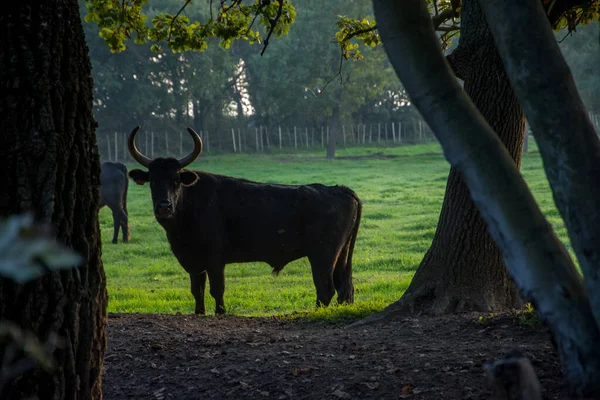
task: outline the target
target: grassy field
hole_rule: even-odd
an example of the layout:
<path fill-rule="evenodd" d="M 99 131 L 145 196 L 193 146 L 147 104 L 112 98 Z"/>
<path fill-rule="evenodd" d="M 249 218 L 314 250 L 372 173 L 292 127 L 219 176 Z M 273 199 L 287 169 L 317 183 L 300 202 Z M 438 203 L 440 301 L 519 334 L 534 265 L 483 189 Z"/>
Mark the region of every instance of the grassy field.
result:
<path fill-rule="evenodd" d="M 295 184 L 319 182 L 325 184 L 344 184 L 355 190 L 363 201 L 363 217 L 354 256 L 355 305 L 318 310 L 313 309 L 316 296 L 308 261 L 304 259 L 288 264 L 278 277 L 272 276 L 269 265 L 258 263 L 227 265 L 225 303 L 229 314 L 259 316 L 288 314 L 317 316 L 321 313 L 360 315 L 381 309 L 401 296 L 408 285 L 422 257 L 432 240 L 443 198 L 449 167 L 436 143 L 392 148 L 346 149 L 336 153 L 343 158 L 328 162 L 317 152 L 297 155 L 244 155 L 202 156 L 191 168 L 259 181 Z M 172 313 L 192 313 L 194 304 L 189 288 L 189 278 L 171 253 L 163 229 L 153 218 L 149 186 L 136 186 L 132 181 L 129 187 L 128 203 L 131 237 L 130 244 L 112 245 L 112 215 L 106 207 L 100 211 L 103 246 L 103 259 L 108 281 L 109 312 Z M 524 155 L 522 171 L 540 205 L 563 241 L 567 241 L 564 226 L 554 206 L 538 152 Z M 207 294 L 207 309 L 211 314 L 215 308 L 212 298 Z M 396 155 L 396 158 L 377 157 L 377 155 Z M 129 164 L 129 169 L 138 167 Z"/>

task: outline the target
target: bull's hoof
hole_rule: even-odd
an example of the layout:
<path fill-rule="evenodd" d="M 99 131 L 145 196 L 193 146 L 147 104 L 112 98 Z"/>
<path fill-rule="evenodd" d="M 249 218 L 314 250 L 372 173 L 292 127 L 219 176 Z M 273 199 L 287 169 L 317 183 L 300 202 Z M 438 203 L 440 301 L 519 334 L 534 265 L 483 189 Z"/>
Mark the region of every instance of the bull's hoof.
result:
<path fill-rule="evenodd" d="M 195 310 L 195 314 L 198 315 L 205 315 L 206 313 L 207 312 L 203 309 L 201 310 Z"/>
<path fill-rule="evenodd" d="M 215 311 L 215 314 L 218 315 L 225 315 L 225 309 L 221 307 L 217 307 Z"/>
<path fill-rule="evenodd" d="M 117 244 L 119 242 L 116 240 L 112 240 L 113 245 L 114 244 Z"/>

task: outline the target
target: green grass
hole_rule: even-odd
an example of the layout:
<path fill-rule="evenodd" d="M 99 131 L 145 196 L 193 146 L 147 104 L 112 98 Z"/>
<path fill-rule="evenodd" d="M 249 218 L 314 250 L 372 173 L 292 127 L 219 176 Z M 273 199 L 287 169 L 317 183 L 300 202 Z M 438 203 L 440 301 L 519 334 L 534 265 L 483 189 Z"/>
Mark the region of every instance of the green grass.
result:
<path fill-rule="evenodd" d="M 317 318 L 355 318 L 379 310 L 400 297 L 408 285 L 419 263 L 432 240 L 443 198 L 449 166 L 436 143 L 391 148 L 345 149 L 336 153 L 343 158 L 333 161 L 324 160 L 321 153 L 303 153 L 299 155 L 240 155 L 202 156 L 191 168 L 259 181 L 298 184 L 318 182 L 325 184 L 344 184 L 355 190 L 363 201 L 363 218 L 354 255 L 355 305 L 314 310 L 315 295 L 308 260 L 302 259 L 287 265 L 279 276 L 272 276 L 270 267 L 262 263 L 233 264 L 226 267 L 226 283 L 225 302 L 228 314 L 258 316 L 276 315 L 309 316 Z M 172 313 L 192 313 L 194 308 L 193 298 L 189 290 L 189 278 L 171 253 L 164 231 L 153 217 L 149 187 L 130 183 L 128 199 L 131 239 L 129 244 L 112 245 L 112 215 L 105 207 L 100 213 L 103 247 L 103 259 L 108 281 L 109 312 Z M 522 170 L 540 205 L 564 242 L 566 238 L 564 226 L 554 206 L 538 153 L 530 153 L 524 157 Z M 350 158 L 359 155 L 394 155 L 399 157 Z M 212 313 L 215 304 L 207 293 L 207 310 Z M 128 169 L 138 168 L 129 164 Z"/>

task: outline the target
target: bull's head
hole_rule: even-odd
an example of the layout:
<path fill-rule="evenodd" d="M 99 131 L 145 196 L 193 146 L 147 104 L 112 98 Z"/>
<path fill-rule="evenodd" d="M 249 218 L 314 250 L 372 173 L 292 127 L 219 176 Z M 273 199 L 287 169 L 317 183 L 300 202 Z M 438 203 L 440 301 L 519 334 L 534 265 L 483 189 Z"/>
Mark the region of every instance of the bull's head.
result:
<path fill-rule="evenodd" d="M 194 171 L 182 170 L 187 166 L 193 162 L 200 154 L 202 150 L 202 141 L 198 134 L 191 128 L 186 128 L 194 141 L 194 149 L 190 154 L 180 159 L 172 158 L 161 158 L 151 159 L 143 155 L 137 148 L 135 144 L 135 138 L 140 128 L 138 125 L 131 133 L 128 140 L 128 148 L 131 155 L 137 162 L 149 170 L 147 171 L 137 169 L 129 171 L 129 177 L 140 185 L 150 182 L 151 192 L 155 216 L 159 221 L 168 219 L 174 216 L 180 195 L 182 186 L 189 186 L 194 184 L 198 180 L 198 176 Z"/>

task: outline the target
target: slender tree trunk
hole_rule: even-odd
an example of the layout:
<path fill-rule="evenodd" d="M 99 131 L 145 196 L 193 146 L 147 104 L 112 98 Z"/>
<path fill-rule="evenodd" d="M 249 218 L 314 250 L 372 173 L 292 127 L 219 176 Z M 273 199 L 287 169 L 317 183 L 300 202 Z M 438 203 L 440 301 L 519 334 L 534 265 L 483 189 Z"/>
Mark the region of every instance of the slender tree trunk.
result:
<path fill-rule="evenodd" d="M 480 215 L 459 173 L 452 166 L 448 179 L 445 196 L 436 232 L 431 245 L 404 296 L 390 307 L 390 311 L 397 310 L 423 311 L 435 314 L 469 311 L 496 311 L 520 307 L 521 303 L 517 289 L 506 270 L 500 250 L 488 233 L 487 225 Z M 520 163 L 525 124 L 522 111 L 504 70 L 502 62 L 477 0 L 464 0 L 460 42 L 454 57 L 450 57 L 455 73 L 464 80 L 465 90 L 479 110 L 499 136 L 519 167 Z"/>
<path fill-rule="evenodd" d="M 53 223 L 58 238 L 83 256 L 84 264 L 78 269 L 50 273 L 43 278 L 25 285 L 17 285 L 7 280 L 0 280 L 0 319 L 10 320 L 33 332 L 42 340 L 52 333 L 58 333 L 63 345 L 52 353 L 56 368 L 50 373 L 37 369 L 26 373 L 10 383 L 0 395 L 2 399 L 38 398 L 43 399 L 101 399 L 101 375 L 105 345 L 106 306 L 107 302 L 104 271 L 100 258 L 101 247 L 97 214 L 98 210 L 100 165 L 95 134 L 95 122 L 92 115 L 92 88 L 91 69 L 76 0 L 24 0 L 5 6 L 0 17 L 0 154 L 0 180 L 3 188 L 0 192 L 0 216 L 32 211 L 40 221 Z"/>
<path fill-rule="evenodd" d="M 331 128 L 328 140 L 327 146 L 326 159 L 334 159 L 335 157 L 336 144 L 338 133 L 340 129 L 340 110 L 339 105 L 336 104 L 333 108 L 331 120 Z"/>

